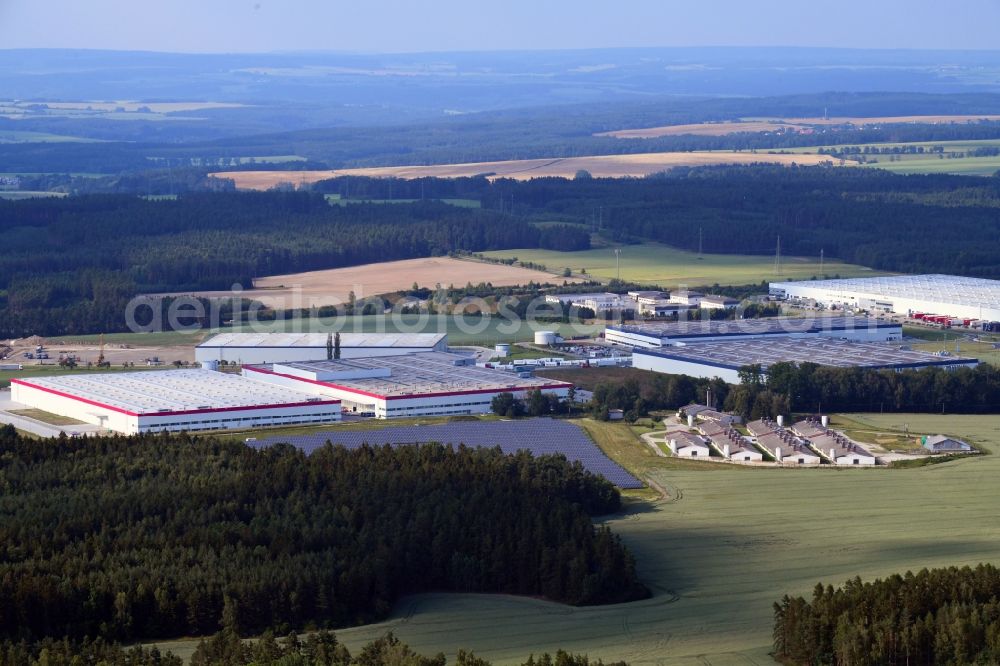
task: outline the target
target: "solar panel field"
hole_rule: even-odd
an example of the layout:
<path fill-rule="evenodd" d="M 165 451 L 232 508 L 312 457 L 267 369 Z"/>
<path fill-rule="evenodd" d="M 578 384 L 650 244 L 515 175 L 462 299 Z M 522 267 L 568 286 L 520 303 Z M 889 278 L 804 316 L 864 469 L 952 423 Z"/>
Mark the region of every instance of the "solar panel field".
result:
<path fill-rule="evenodd" d="M 411 425 L 360 431 L 331 430 L 299 435 L 272 437 L 251 442 L 251 446 L 260 447 L 281 443 L 293 444 L 308 453 L 324 445 L 327 441 L 353 449 L 369 444 L 373 446 L 414 444 L 432 442 L 455 446 L 462 444 L 472 447 L 500 447 L 506 454 L 525 449 L 530 450 L 535 456 L 561 454 L 571 461 L 578 461 L 589 471 L 602 476 L 621 488 L 632 489 L 642 487 L 642 483 L 603 453 L 581 428 L 571 423 L 544 418 L 518 421 L 461 422 L 429 425 Z"/>

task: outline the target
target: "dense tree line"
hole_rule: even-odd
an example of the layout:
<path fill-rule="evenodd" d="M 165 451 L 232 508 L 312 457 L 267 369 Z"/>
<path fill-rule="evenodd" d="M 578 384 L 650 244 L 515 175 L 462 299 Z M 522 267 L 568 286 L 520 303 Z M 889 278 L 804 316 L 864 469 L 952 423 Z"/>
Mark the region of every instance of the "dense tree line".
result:
<path fill-rule="evenodd" d="M 926 569 L 864 583 L 857 577 L 839 588 L 817 584 L 810 601 L 786 596 L 774 605 L 774 654 L 787 664 L 839 664 L 851 666 L 997 663 L 1000 658 L 1000 570 L 988 563 L 974 567 Z"/>
<path fill-rule="evenodd" d="M 453 251 L 532 247 L 574 250 L 589 247 L 589 235 L 579 228 L 537 227 L 522 219 L 492 211 L 457 207 L 431 201 L 394 205 L 330 206 L 320 194 L 271 192 L 265 193 L 189 193 L 175 200 L 152 201 L 122 194 L 0 202 L 0 232 L 4 239 L 4 251 L 0 256 L 0 337 L 125 330 L 125 303 L 136 293 L 230 288 L 235 284 L 248 288 L 256 276 L 330 268 L 388 260 L 443 255 Z"/>
<path fill-rule="evenodd" d="M 210 638 L 201 640 L 189 662 L 193 666 L 447 666 L 448 660 L 441 652 L 429 658 L 417 653 L 390 633 L 363 646 L 354 656 L 332 631 L 322 630 L 303 636 L 291 633 L 279 640 L 270 630 L 254 641 L 244 642 L 229 626 Z M 6 641 L 0 642 L 0 666 L 183 666 L 183 660 L 169 652 L 163 653 L 155 647 L 147 649 L 142 647 L 124 648 L 101 639 L 77 641 L 47 639 L 33 643 Z M 604 662 L 558 650 L 554 656 L 547 653 L 523 661 L 521 666 L 604 666 Z M 458 650 L 453 666 L 491 666 L 490 662 L 464 650 Z M 608 663 L 608 666 L 627 666 L 626 662 Z"/>
<path fill-rule="evenodd" d="M 31 441 L 6 426 L 0 429 L 0 637 L 16 640 L 57 637 L 123 640 L 209 634 L 225 624 L 251 636 L 267 629 L 344 626 L 383 619 L 399 596 L 433 589 L 539 595 L 570 604 L 621 602 L 649 595 L 637 578 L 632 556 L 607 528 L 595 528 L 590 516 L 618 510 L 621 497 L 611 484 L 560 457 L 505 456 L 498 450 L 420 446 L 347 449 L 327 445 L 308 456 L 285 444 L 257 451 L 238 442 L 167 434 Z"/>
<path fill-rule="evenodd" d="M 671 375 L 635 369 L 617 369 L 614 377 L 603 378 L 593 382 L 587 380 L 586 371 L 576 371 L 572 378 L 559 373 L 543 372 L 557 378 L 574 380 L 579 387 L 591 390 L 594 394 L 589 406 L 592 417 L 606 420 L 610 409 L 623 409 L 627 420 L 631 421 L 647 415 L 652 411 L 677 409 L 693 402 L 704 402 L 708 391 L 714 396 L 712 400 L 721 406 L 731 388 L 724 380 L 695 378 L 685 375 Z M 608 374 L 598 370 L 599 376 Z"/>
<path fill-rule="evenodd" d="M 774 254 L 779 235 L 784 254 L 834 258 L 886 270 L 905 272 L 944 272 L 991 278 L 1000 277 L 1000 179 L 945 175 L 899 175 L 877 170 L 812 167 L 787 168 L 760 165 L 747 167 L 680 168 L 645 179 L 568 179 L 548 178 L 520 181 L 474 178 L 445 181 L 427 179 L 418 186 L 431 196 L 476 198 L 487 208 L 533 218 L 580 224 L 619 244 L 653 240 L 684 249 L 717 253 Z M 389 183 L 351 178 L 350 188 L 388 189 Z M 326 183 L 327 190 L 348 187 L 342 178 Z M 416 187 L 396 180 L 393 188 Z"/>
<path fill-rule="evenodd" d="M 751 419 L 789 414 L 793 412 L 812 413 L 843 411 L 986 413 L 1000 413 L 1000 370 L 991 364 L 981 364 L 974 369 L 964 368 L 953 370 L 930 368 L 903 371 L 823 366 L 812 363 L 798 363 L 783 362 L 771 365 L 765 374 L 759 365 L 747 365 L 739 371 L 741 383 L 730 387 L 723 403 L 724 409 Z"/>

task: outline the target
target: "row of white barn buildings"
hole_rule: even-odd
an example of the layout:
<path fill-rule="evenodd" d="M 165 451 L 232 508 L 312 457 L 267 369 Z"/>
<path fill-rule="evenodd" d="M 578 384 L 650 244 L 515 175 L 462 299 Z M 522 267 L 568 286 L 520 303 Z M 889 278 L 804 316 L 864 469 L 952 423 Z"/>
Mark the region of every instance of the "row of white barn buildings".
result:
<path fill-rule="evenodd" d="M 693 458 L 710 458 L 713 450 L 728 461 L 751 464 L 764 462 L 765 453 L 778 463 L 785 465 L 819 465 L 824 463 L 847 466 L 873 466 L 877 464 L 877 458 L 865 449 L 841 435 L 810 419 L 800 421 L 788 428 L 768 419 L 753 421 L 745 425 L 750 436 L 743 435 L 728 422 L 711 419 L 700 419 L 696 426 L 699 434 L 682 430 L 671 433 L 666 441 L 674 456 Z"/>

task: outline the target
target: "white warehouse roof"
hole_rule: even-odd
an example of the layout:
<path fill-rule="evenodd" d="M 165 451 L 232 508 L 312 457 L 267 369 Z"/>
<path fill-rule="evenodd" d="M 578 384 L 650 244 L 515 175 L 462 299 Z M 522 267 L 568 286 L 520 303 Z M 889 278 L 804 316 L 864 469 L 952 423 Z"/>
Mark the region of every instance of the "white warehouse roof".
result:
<path fill-rule="evenodd" d="M 197 345 L 201 348 L 309 348 L 326 349 L 328 333 L 220 333 Z M 432 349 L 448 337 L 445 333 L 348 333 L 340 332 L 340 344 L 342 348 L 421 348 Z"/>
<path fill-rule="evenodd" d="M 73 374 L 13 381 L 21 385 L 127 414 L 161 416 L 179 412 L 218 411 L 255 406 L 286 406 L 322 402 L 316 395 L 274 385 L 250 380 L 239 375 L 196 369 L 169 370 L 98 374 Z"/>
<path fill-rule="evenodd" d="M 771 289 L 802 291 L 824 290 L 841 294 L 872 299 L 903 299 L 909 301 L 917 301 L 940 306 L 955 305 L 996 311 L 1000 310 L 1000 281 L 995 280 L 938 274 L 910 275 L 785 282 L 771 282 Z"/>

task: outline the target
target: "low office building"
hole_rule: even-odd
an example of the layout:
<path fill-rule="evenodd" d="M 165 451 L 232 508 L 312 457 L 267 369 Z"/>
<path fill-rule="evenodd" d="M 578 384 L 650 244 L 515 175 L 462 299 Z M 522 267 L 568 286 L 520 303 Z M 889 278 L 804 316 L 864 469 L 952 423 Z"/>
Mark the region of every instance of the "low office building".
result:
<path fill-rule="evenodd" d="M 831 338 L 862 342 L 899 341 L 902 337 L 902 324 L 865 317 L 852 317 L 834 316 L 830 317 L 796 318 L 784 317 L 726 320 L 700 320 L 608 326 L 605 332 L 605 339 L 610 343 L 631 347 L 655 349 L 699 342 L 788 338 Z"/>
<path fill-rule="evenodd" d="M 195 357 L 199 363 L 222 362 L 237 364 L 255 364 L 313 360 L 327 357 L 327 346 L 330 336 L 326 333 L 220 333 L 196 346 Z M 435 351 L 447 351 L 448 345 L 446 333 L 341 333 L 340 335 L 340 354 L 343 359 L 404 355 L 420 352 Z"/>
<path fill-rule="evenodd" d="M 460 415 L 490 413 L 492 398 L 501 393 L 509 392 L 519 399 L 525 399 L 531 391 L 538 390 L 565 400 L 573 384 L 551 380 L 520 377 L 512 373 L 475 366 L 474 358 L 450 353 L 427 352 L 410 355 L 244 366 L 244 375 L 259 381 L 310 393 L 317 396 L 340 400 L 344 411 L 382 418 L 434 415 Z"/>
<path fill-rule="evenodd" d="M 670 292 L 670 301 L 676 303 L 693 307 L 698 307 L 704 294 L 695 291 L 681 290 Z"/>
<path fill-rule="evenodd" d="M 604 315 L 608 313 L 622 313 L 626 316 L 632 316 L 637 308 L 636 302 L 629 298 L 610 292 L 602 292 L 600 293 L 558 294 L 549 294 L 545 296 L 546 303 L 563 305 L 581 309 L 585 308 L 591 310 L 598 315 Z"/>
<path fill-rule="evenodd" d="M 965 367 L 976 367 L 978 359 L 944 355 L 898 348 L 890 345 L 852 342 L 827 338 L 796 339 L 790 338 L 777 338 L 767 340 L 752 339 L 723 342 L 694 343 L 657 350 L 635 348 L 632 357 L 633 367 L 662 373 L 679 374 L 702 378 L 718 377 L 730 383 L 741 383 L 740 370 L 749 365 L 758 365 L 765 374 L 770 366 L 780 362 L 813 363 L 826 366 L 902 370 L 936 367 L 948 370 Z"/>
<path fill-rule="evenodd" d="M 711 295 L 705 295 L 700 298 L 699 307 L 702 309 L 724 309 L 728 310 L 737 308 L 740 304 L 740 300 L 733 298 L 723 296 Z"/>
<path fill-rule="evenodd" d="M 341 402 L 332 396 L 318 396 L 312 393 L 254 381 L 237 375 L 195 369 L 99 374 L 77 374 L 29 379 L 12 379 L 12 401 L 34 408 L 126 434 L 164 431 L 192 431 L 251 428 L 298 424 L 321 424 L 339 421 L 341 416 Z"/>

